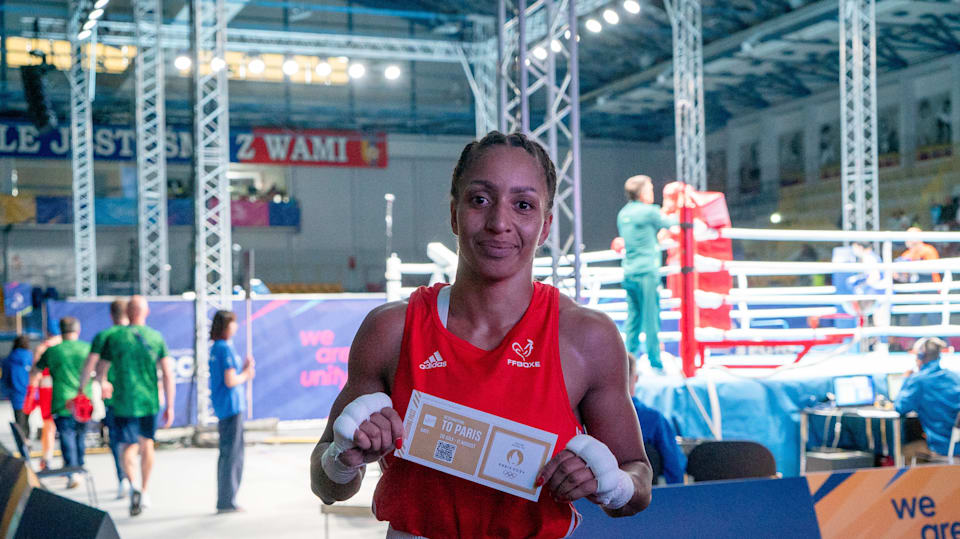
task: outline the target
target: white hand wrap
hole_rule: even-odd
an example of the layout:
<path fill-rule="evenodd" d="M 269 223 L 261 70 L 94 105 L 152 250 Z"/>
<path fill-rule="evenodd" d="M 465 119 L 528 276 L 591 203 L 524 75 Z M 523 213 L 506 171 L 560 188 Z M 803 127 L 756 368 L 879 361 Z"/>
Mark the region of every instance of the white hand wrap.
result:
<path fill-rule="evenodd" d="M 321 466 L 328 477 L 335 483 L 344 484 L 353 480 L 364 465 L 353 467 L 343 464 L 338 458 L 341 453 L 356 446 L 354 436 L 361 423 L 369 419 L 372 414 L 378 412 L 387 407 L 392 407 L 392 399 L 384 393 L 380 392 L 360 396 L 346 406 L 333 424 L 334 442 L 329 445 L 321 457 Z"/>
<path fill-rule="evenodd" d="M 627 504 L 634 494 L 634 485 L 630 476 L 619 468 L 616 458 L 606 445 L 591 436 L 585 434 L 581 434 L 570 439 L 565 448 L 584 460 L 598 481 L 597 496 L 600 500 L 602 506 L 611 509 L 618 509 Z"/>

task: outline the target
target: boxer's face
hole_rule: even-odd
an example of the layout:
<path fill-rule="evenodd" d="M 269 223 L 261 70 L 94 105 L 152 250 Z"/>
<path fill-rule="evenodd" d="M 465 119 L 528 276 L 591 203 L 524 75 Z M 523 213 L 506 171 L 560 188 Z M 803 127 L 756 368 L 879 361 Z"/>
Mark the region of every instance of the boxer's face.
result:
<path fill-rule="evenodd" d="M 521 148 L 499 145 L 485 149 L 464 174 L 459 200 L 451 201 L 451 226 L 458 239 L 461 261 L 474 271 L 492 278 L 504 278 L 515 274 L 532 263 L 537 247 L 543 244 L 548 235 L 552 216 L 547 205 L 547 187 L 543 171 L 536 159 Z"/>

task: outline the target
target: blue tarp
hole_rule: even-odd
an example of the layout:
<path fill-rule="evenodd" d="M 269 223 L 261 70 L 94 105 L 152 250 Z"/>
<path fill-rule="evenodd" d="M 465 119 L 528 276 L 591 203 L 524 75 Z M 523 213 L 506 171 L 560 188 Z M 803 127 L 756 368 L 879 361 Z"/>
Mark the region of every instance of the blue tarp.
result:
<path fill-rule="evenodd" d="M 833 391 L 833 377 L 828 376 L 771 380 L 761 379 L 731 378 L 715 379 L 722 420 L 722 435 L 724 440 L 749 440 L 761 443 L 773 453 L 780 473 L 787 477 L 799 475 L 800 410 L 816 402 L 825 400 L 827 392 Z M 634 394 L 645 404 L 660 410 L 674 425 L 679 436 L 693 438 L 713 438 L 708 426 L 681 377 L 641 377 Z M 845 436 L 841 436 L 841 447 L 866 447 L 865 425 L 851 423 L 844 428 Z M 709 414 L 710 407 L 706 380 L 702 376 L 688 380 L 690 385 Z M 810 432 L 810 446 L 819 445 L 822 431 L 823 419 L 812 418 Z M 886 381 L 884 375 L 873 375 L 877 392 L 886 393 Z M 880 428 L 874 428 L 875 438 Z"/>

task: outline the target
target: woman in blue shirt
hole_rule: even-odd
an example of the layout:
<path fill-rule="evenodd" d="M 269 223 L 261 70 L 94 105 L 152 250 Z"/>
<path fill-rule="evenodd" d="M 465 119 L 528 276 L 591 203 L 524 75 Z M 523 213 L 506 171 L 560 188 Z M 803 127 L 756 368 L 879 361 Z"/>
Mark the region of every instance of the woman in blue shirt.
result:
<path fill-rule="evenodd" d="M 237 331 L 236 315 L 230 311 L 222 310 L 216 313 L 212 321 L 210 338 L 214 341 L 210 353 L 209 365 L 211 398 L 215 414 L 218 418 L 219 442 L 217 513 L 226 513 L 238 511 L 235 499 L 242 475 L 244 443 L 243 438 L 243 415 L 245 411 L 245 398 L 242 385 L 255 377 L 254 359 L 251 355 L 247 357 L 241 369 L 240 360 L 230 341 Z"/>
<path fill-rule="evenodd" d="M 28 418 L 23 410 L 29 379 L 29 371 L 34 357 L 30 350 L 29 338 L 25 335 L 19 335 L 14 339 L 12 352 L 2 361 L 2 380 L 0 384 L 5 395 L 9 398 L 14 411 L 15 421 L 19 425 L 25 436 L 29 436 Z"/>

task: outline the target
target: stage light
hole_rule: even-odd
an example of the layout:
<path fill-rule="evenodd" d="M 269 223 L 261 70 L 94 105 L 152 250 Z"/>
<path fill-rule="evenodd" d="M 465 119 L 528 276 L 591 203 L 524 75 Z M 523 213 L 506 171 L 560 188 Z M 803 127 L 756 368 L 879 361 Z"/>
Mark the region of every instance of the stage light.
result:
<path fill-rule="evenodd" d="M 226 67 L 226 63 L 223 58 L 217 57 L 213 57 L 210 62 L 210 67 L 213 72 L 218 72 Z"/>
<path fill-rule="evenodd" d="M 569 29 L 564 32 L 564 38 L 569 40 L 571 36 L 571 33 Z"/>
<path fill-rule="evenodd" d="M 640 13 L 641 9 L 640 5 L 637 1 L 633 0 L 625 0 L 623 3 L 624 10 L 631 14 L 635 15 Z"/>
<path fill-rule="evenodd" d="M 28 65 L 20 66 L 24 96 L 27 102 L 27 112 L 34 125 L 41 134 L 54 130 L 58 127 L 58 120 L 50 99 L 45 76 L 53 67 L 47 64 L 40 65 Z"/>
<path fill-rule="evenodd" d="M 612 25 L 615 25 L 619 23 L 619 16 L 616 11 L 610 9 L 606 9 L 603 13 L 603 17 L 606 22 Z"/>
<path fill-rule="evenodd" d="M 88 18 L 90 20 L 97 20 L 103 15 L 104 11 L 103 9 L 95 9 L 89 13 Z"/>
<path fill-rule="evenodd" d="M 556 41 L 555 39 L 551 41 L 551 50 L 556 53 L 560 53 L 562 51 L 562 47 L 561 43 L 557 40 Z"/>
<path fill-rule="evenodd" d="M 298 72 L 300 67 L 298 63 L 293 58 L 288 58 L 283 62 L 282 67 L 282 71 L 285 75 L 290 76 L 294 75 Z"/>
<path fill-rule="evenodd" d="M 534 48 L 532 52 L 533 52 L 533 56 L 540 60 L 544 60 L 547 58 L 548 54 L 545 48 L 541 46 L 537 46 L 539 47 Z"/>
<path fill-rule="evenodd" d="M 594 33 L 598 33 L 602 30 L 602 26 L 600 22 L 595 19 L 591 18 L 585 22 L 585 26 L 587 30 Z"/>
<path fill-rule="evenodd" d="M 770 222 L 773 224 L 778 224 L 782 222 L 782 217 L 780 213 L 779 212 L 775 212 L 770 215 Z"/>
<path fill-rule="evenodd" d="M 88 30 L 82 30 L 77 36 L 77 41 L 81 41 L 85 40 L 90 37 L 92 31 Z"/>
<path fill-rule="evenodd" d="M 190 69 L 192 65 L 192 59 L 185 54 L 180 54 L 175 58 L 174 63 L 175 68 L 181 71 L 185 71 Z"/>
<path fill-rule="evenodd" d="M 85 30 L 92 30 L 96 25 L 98 21 L 94 20 L 88 20 L 83 24 L 82 29 Z"/>
<path fill-rule="evenodd" d="M 332 72 L 332 68 L 329 63 L 324 61 L 317 64 L 315 71 L 318 76 L 325 77 L 329 76 Z"/>
<path fill-rule="evenodd" d="M 350 78 L 354 79 L 358 79 L 363 77 L 366 73 L 366 69 L 364 65 L 360 63 L 354 63 L 349 66 L 348 70 L 348 74 Z"/>
<path fill-rule="evenodd" d="M 384 73 L 384 77 L 388 80 L 395 80 L 399 78 L 401 74 L 401 71 L 399 67 L 395 65 L 390 65 L 385 68 Z"/>
<path fill-rule="evenodd" d="M 250 73 L 255 75 L 259 75 L 263 73 L 265 69 L 265 63 L 262 58 L 258 57 L 254 57 L 248 64 L 248 69 Z"/>
<path fill-rule="evenodd" d="M 94 5 L 94 9 L 101 9 L 106 7 L 110 0 L 97 0 L 95 4 Z"/>

